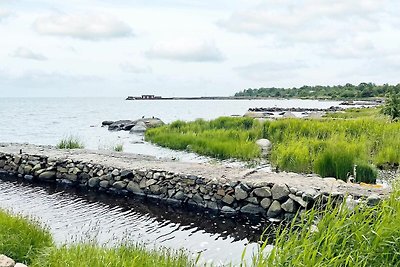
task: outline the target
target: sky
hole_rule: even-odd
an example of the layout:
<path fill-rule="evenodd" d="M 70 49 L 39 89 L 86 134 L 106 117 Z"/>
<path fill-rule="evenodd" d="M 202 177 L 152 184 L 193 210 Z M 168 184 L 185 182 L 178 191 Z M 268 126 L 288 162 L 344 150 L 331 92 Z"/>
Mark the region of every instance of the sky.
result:
<path fill-rule="evenodd" d="M 122 97 L 130 95 L 153 94 L 165 96 L 227 96 L 247 88 L 272 87 L 296 87 L 304 85 L 329 85 L 366 82 L 397 84 L 400 80 L 400 1 L 394 0 L 241 0 L 113 0 L 70 0 L 66 1 L 50 0 L 0 0 L 0 97 Z"/>

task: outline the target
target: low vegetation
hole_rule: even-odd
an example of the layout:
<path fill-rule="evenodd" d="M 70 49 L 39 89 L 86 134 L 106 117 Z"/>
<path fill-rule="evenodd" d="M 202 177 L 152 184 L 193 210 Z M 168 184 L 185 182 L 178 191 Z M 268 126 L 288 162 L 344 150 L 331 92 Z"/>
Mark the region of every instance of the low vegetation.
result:
<path fill-rule="evenodd" d="M 371 207 L 359 205 L 354 208 L 345 208 L 351 204 L 335 207 L 328 205 L 325 211 L 311 210 L 300 216 L 300 220 L 294 221 L 288 226 L 280 229 L 271 252 L 267 254 L 265 252 L 266 244 L 262 247 L 261 252 L 254 257 L 253 266 L 272 266 L 276 267 L 299 266 L 340 267 L 345 266 L 353 267 L 366 266 L 398 266 L 400 259 L 399 249 L 400 245 L 400 230 L 398 226 L 400 222 L 400 192 L 397 185 L 388 199 L 381 201 L 377 206 Z"/>
<path fill-rule="evenodd" d="M 80 149 L 84 148 L 84 144 L 83 143 L 78 137 L 74 136 L 70 136 L 63 138 L 56 146 L 57 148 L 62 149 Z"/>
<path fill-rule="evenodd" d="M 99 267 L 143 266 L 144 267 L 160 266 L 165 267 L 181 267 L 194 266 L 197 259 L 190 259 L 184 251 L 175 251 L 167 249 L 149 249 L 141 245 L 122 244 L 112 248 L 108 248 L 91 243 L 87 243 L 59 246 L 55 246 L 52 237 L 47 228 L 43 228 L 40 223 L 25 217 L 0 210 L 0 254 L 4 254 L 19 262 L 22 262 L 32 267 L 94 266 Z"/>
<path fill-rule="evenodd" d="M 114 151 L 119 152 L 123 152 L 123 144 L 116 144 L 113 148 Z"/>
<path fill-rule="evenodd" d="M 53 241 L 48 229 L 44 228 L 37 222 L 18 215 L 13 215 L 6 211 L 0 210 L 0 254 L 4 254 L 20 262 L 24 262 L 30 264 L 34 258 L 36 258 L 44 248 L 53 246 Z"/>
<path fill-rule="evenodd" d="M 370 109 L 362 110 L 353 109 L 343 113 L 334 113 L 320 120 L 310 119 L 283 119 L 261 123 L 259 121 L 248 118 L 237 118 L 225 117 L 210 121 L 198 120 L 191 122 L 176 121 L 172 124 L 153 129 L 149 129 L 146 133 L 146 140 L 172 149 L 187 150 L 221 159 L 234 158 L 245 160 L 249 160 L 261 157 L 260 148 L 254 143 L 258 139 L 267 137 L 273 144 L 270 154 L 270 160 L 278 169 L 302 173 L 317 173 L 324 177 L 335 177 L 345 180 L 349 174 L 353 174 L 354 165 L 358 165 L 357 181 L 374 182 L 376 178 L 375 166 L 382 168 L 398 167 L 400 160 L 400 122 L 392 122 L 377 109 Z"/>
<path fill-rule="evenodd" d="M 385 97 L 387 93 L 393 90 L 400 91 L 400 84 L 394 85 L 382 84 L 384 85 L 377 85 L 373 83 L 361 83 L 357 85 L 348 84 L 343 85 L 327 86 L 305 86 L 307 85 L 297 88 L 261 88 L 255 89 L 249 88 L 235 94 L 236 97 L 262 97 L 285 98 L 306 98 L 337 99 L 359 99 L 375 97 Z"/>

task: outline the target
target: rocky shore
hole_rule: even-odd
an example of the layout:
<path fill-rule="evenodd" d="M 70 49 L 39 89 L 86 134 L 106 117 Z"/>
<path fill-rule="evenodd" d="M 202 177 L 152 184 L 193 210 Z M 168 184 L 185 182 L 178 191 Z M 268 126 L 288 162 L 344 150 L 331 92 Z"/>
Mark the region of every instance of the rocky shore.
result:
<path fill-rule="evenodd" d="M 321 178 L 314 175 L 304 175 L 292 173 L 274 173 L 242 168 L 237 168 L 215 165 L 177 162 L 132 154 L 101 151 L 79 150 L 59 150 L 53 147 L 16 144 L 0 144 L 0 172 L 18 176 L 32 182 L 38 181 L 82 187 L 90 190 L 101 191 L 129 198 L 138 195 L 177 205 L 191 205 L 203 210 L 210 210 L 227 214 L 256 214 L 272 218 L 291 218 L 300 210 L 307 209 L 315 205 L 324 206 L 331 196 L 334 204 L 340 202 L 347 198 L 348 204 L 354 205 L 362 201 L 372 205 L 389 193 L 389 189 L 364 186 L 356 184 L 349 184 L 333 178 Z"/>
<path fill-rule="evenodd" d="M 152 128 L 164 125 L 164 122 L 162 121 L 158 118 L 153 117 L 151 118 L 144 118 L 136 120 L 128 120 L 108 121 L 104 121 L 102 122 L 102 126 L 107 126 L 109 131 L 130 131 L 130 133 L 144 133 L 148 128 Z"/>

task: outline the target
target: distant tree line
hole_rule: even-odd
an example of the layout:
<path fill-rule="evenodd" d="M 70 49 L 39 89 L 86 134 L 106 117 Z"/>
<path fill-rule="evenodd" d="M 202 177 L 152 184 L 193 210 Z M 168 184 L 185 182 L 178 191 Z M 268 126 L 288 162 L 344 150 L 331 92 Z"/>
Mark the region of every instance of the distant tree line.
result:
<path fill-rule="evenodd" d="M 373 83 L 360 83 L 358 86 L 348 83 L 344 85 L 324 86 L 316 85 L 318 86 L 304 86 L 297 88 L 296 87 L 292 88 L 261 88 L 255 89 L 249 88 L 235 94 L 236 97 L 262 97 L 285 98 L 311 98 L 334 99 L 358 99 L 374 97 L 385 97 L 390 92 L 400 92 L 400 84 L 394 85 L 385 84 L 381 85 L 377 85 Z"/>

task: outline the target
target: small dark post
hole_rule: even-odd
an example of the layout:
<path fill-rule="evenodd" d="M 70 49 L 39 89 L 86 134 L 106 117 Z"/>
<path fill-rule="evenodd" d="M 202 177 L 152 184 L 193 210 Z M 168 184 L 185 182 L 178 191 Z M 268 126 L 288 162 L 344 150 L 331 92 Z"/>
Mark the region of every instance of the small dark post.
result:
<path fill-rule="evenodd" d="M 19 154 L 22 154 L 22 149 L 20 149 Z"/>

